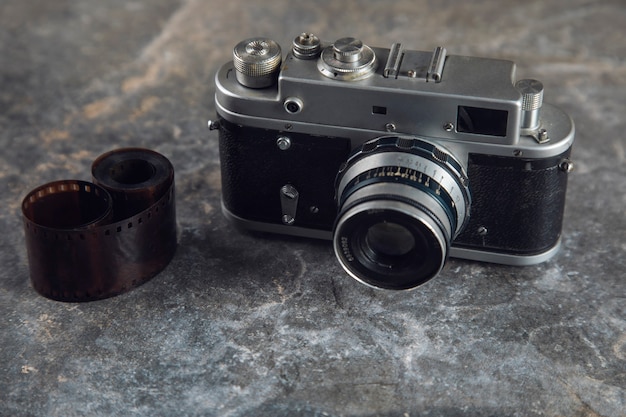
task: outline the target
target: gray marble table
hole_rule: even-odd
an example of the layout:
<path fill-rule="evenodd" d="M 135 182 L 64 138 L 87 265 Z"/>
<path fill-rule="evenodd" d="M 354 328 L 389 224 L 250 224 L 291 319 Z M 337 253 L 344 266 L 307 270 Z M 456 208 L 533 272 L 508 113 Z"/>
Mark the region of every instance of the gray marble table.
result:
<path fill-rule="evenodd" d="M 626 141 L 624 137 L 626 106 L 626 7 L 621 0 L 472 1 L 278 1 L 266 2 L 190 0 L 70 0 L 66 1 L 4 0 L 0 5 L 0 328 L 0 416 L 126 415 L 130 416 L 626 416 L 626 256 Z M 565 212 L 562 251 L 549 262 L 529 267 L 510 267 L 451 259 L 438 278 L 412 292 L 370 290 L 347 276 L 338 264 L 328 242 L 237 233 L 220 212 L 220 176 L 216 134 L 207 132 L 206 121 L 214 116 L 214 74 L 239 40 L 256 35 L 269 36 L 285 46 L 304 29 L 328 40 L 351 35 L 377 47 L 400 41 L 410 48 L 427 50 L 443 44 L 450 53 L 512 59 L 518 63 L 518 78 L 538 78 L 545 84 L 545 100 L 561 107 L 576 120 L 577 133 Z M 172 263 L 150 282 L 121 296 L 91 303 L 59 303 L 39 296 L 30 285 L 20 207 L 21 198 L 36 185 L 62 178 L 88 179 L 91 161 L 103 152 L 123 146 L 147 146 L 169 157 L 176 169 L 179 246 Z"/>

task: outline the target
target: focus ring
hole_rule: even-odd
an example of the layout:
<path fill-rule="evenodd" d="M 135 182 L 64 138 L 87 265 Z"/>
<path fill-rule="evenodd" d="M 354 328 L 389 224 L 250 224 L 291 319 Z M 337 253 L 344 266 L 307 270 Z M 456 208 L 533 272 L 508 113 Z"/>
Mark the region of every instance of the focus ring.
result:
<path fill-rule="evenodd" d="M 449 193 L 438 183 L 430 177 L 416 172 L 408 175 L 404 178 L 394 179 L 394 184 L 402 184 L 419 190 L 430 195 L 441 204 L 451 225 L 451 233 L 457 230 L 459 214 L 457 210 L 457 207 Z M 349 182 L 345 188 L 350 193 L 342 193 L 340 203 L 342 207 L 349 197 L 360 189 L 375 184 L 384 183 L 390 181 L 384 176 L 384 172 L 390 172 L 398 168 L 386 166 L 364 172 Z M 412 204 L 408 198 L 397 196 L 391 196 L 387 195 L 386 198 L 396 199 L 400 201 L 408 202 Z M 382 176 L 376 174 L 382 171 Z"/>
<path fill-rule="evenodd" d="M 456 218 L 453 222 L 456 227 L 453 231 L 453 236 L 459 232 L 468 220 L 471 198 L 468 186 L 468 179 L 462 166 L 455 158 L 433 143 L 412 137 L 392 136 L 385 136 L 367 142 L 353 152 L 346 163 L 341 169 L 336 179 L 337 201 L 340 206 L 344 200 L 360 186 L 364 179 L 371 181 L 371 178 L 377 178 L 376 182 L 406 182 L 408 187 L 421 186 L 426 186 L 430 192 L 436 193 L 439 200 L 446 200 L 445 204 L 450 204 L 450 211 Z M 398 171 L 388 174 L 383 170 L 391 168 Z"/>

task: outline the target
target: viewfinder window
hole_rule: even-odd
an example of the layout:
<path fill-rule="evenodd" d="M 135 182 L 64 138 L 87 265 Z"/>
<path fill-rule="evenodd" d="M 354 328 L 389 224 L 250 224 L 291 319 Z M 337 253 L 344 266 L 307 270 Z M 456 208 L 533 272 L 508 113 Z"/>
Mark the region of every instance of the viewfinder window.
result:
<path fill-rule="evenodd" d="M 508 111 L 465 106 L 458 106 L 457 123 L 457 132 L 483 135 L 505 137 L 507 130 Z"/>

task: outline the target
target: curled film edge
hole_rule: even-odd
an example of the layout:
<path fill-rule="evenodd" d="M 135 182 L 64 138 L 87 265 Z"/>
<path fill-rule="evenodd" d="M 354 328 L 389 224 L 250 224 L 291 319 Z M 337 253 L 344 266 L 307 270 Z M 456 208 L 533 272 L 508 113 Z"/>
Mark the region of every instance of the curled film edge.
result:
<path fill-rule="evenodd" d="M 168 265 L 176 249 L 176 229 L 174 169 L 169 160 L 157 152 L 139 148 L 124 148 L 105 153 L 92 163 L 93 183 L 77 180 L 61 180 L 39 186 L 27 194 L 22 203 L 22 209 L 31 280 L 36 291 L 45 297 L 59 301 L 80 302 L 107 298 L 123 293 L 148 281 Z"/>

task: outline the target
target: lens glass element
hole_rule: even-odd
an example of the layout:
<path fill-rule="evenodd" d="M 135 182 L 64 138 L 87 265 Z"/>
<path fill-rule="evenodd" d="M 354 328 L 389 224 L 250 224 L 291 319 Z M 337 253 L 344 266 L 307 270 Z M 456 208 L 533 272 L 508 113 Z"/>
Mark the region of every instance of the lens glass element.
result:
<path fill-rule="evenodd" d="M 383 222 L 375 224 L 368 229 L 365 239 L 365 243 L 374 255 L 379 255 L 390 257 L 399 257 L 408 253 L 415 247 L 415 239 L 408 229 L 401 225 L 394 223 L 383 221 Z"/>

